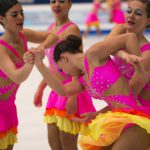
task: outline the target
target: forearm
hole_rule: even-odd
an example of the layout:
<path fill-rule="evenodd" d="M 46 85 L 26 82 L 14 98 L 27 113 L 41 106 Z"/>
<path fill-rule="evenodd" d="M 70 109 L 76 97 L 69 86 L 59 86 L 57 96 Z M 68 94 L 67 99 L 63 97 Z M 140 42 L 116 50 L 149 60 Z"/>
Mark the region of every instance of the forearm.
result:
<path fill-rule="evenodd" d="M 93 112 L 95 117 L 100 114 L 105 113 L 110 110 L 111 110 L 109 106 L 108 106 L 104 107 L 105 108 L 98 110 L 100 111 Z"/>
<path fill-rule="evenodd" d="M 31 72 L 33 68 L 33 65 L 31 64 L 25 64 L 22 68 L 18 69 L 15 70 L 11 78 L 12 80 L 18 84 L 19 84 L 26 80 L 29 75 Z"/>
<path fill-rule="evenodd" d="M 120 50 L 115 53 L 113 54 L 119 58 L 124 59 L 127 55 L 128 53 L 122 50 Z"/>
<path fill-rule="evenodd" d="M 110 110 L 111 110 L 109 106 L 107 106 L 102 109 L 96 112 L 99 114 L 100 113 L 105 113 Z"/>
<path fill-rule="evenodd" d="M 125 40 L 125 45 L 126 49 L 124 49 L 128 52 L 126 53 L 133 54 L 139 56 L 141 56 L 141 53 L 139 47 L 139 43 L 136 35 L 131 33 L 130 34 L 128 33 Z"/>
<path fill-rule="evenodd" d="M 38 47 L 41 47 L 45 49 L 55 45 L 58 41 L 59 40 L 58 36 L 57 36 L 54 34 L 50 33 L 48 36 Z"/>
<path fill-rule="evenodd" d="M 38 89 L 43 90 L 46 88 L 47 84 L 43 78 L 38 87 Z"/>
<path fill-rule="evenodd" d="M 132 90 L 136 96 L 137 95 L 141 92 L 141 91 L 145 85 L 149 80 L 149 73 L 147 72 L 142 68 L 140 69 L 136 69 L 130 81 L 129 85 Z"/>
<path fill-rule="evenodd" d="M 56 77 L 50 72 L 49 68 L 47 68 L 47 66 L 42 62 L 37 64 L 36 65 L 36 66 L 39 71 L 43 77 L 45 81 L 47 84 L 48 85 L 55 91 L 59 94 L 63 96 L 66 96 L 67 94 L 65 87 L 63 85 L 60 80 Z"/>

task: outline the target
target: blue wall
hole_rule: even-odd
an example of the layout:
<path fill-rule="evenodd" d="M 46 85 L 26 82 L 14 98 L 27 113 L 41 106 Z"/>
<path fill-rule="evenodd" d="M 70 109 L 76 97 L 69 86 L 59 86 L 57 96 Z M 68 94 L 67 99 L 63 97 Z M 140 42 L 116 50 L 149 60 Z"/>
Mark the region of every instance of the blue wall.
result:
<path fill-rule="evenodd" d="M 84 3 L 88 2 L 92 2 L 92 0 L 73 0 L 73 2 L 75 2 L 80 3 L 78 2 L 83 3 L 86 2 Z M 35 3 L 49 3 L 50 0 L 35 0 Z"/>
<path fill-rule="evenodd" d="M 27 0 L 29 1 L 24 0 L 20 0 L 20 2 L 22 2 L 24 4 L 29 4 L 33 3 L 38 4 L 45 4 L 50 2 L 50 0 Z M 75 3 L 81 3 L 92 2 L 92 0 L 71 0 Z"/>

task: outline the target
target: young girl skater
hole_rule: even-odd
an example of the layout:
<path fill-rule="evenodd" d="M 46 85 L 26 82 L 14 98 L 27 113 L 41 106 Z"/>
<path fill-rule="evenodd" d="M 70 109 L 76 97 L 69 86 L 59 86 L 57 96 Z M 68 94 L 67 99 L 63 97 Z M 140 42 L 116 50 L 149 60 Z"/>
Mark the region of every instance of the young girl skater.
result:
<path fill-rule="evenodd" d="M 109 15 L 109 22 L 116 23 L 117 24 L 121 24 L 125 23 L 125 19 L 124 14 L 121 8 L 121 0 L 107 0 L 108 5 L 110 10 Z"/>
<path fill-rule="evenodd" d="M 70 119 L 74 116 L 78 117 L 82 114 L 87 112 L 91 112 L 95 111 L 92 101 L 89 95 L 84 91 L 81 93 L 77 95 L 71 96 L 72 97 L 58 95 L 58 93 L 53 90 L 50 93 L 46 107 L 46 110 L 44 115 L 44 119 L 47 124 L 48 134 L 48 141 L 50 146 L 52 150 L 77 150 L 77 142 L 78 134 L 82 129 L 84 125 L 81 124 L 73 121 Z M 55 23 L 54 23 L 48 28 L 49 32 L 56 34 L 59 38 L 60 39 L 58 43 L 66 38 L 69 34 L 73 34 L 79 36 L 77 37 L 81 37 L 80 31 L 79 30 L 77 26 L 69 19 L 68 14 L 72 4 L 71 0 L 51 0 L 50 3 L 51 9 L 53 14 L 55 18 Z M 54 61 L 53 55 L 54 51 L 54 46 L 53 48 L 47 49 L 45 52 L 49 62 L 49 68 L 50 70 L 54 75 L 55 76 L 61 80 L 62 84 L 65 84 L 70 82 L 73 80 L 72 77 L 60 71 L 60 70 Z M 39 85 L 37 89 L 35 94 L 34 101 L 35 106 L 40 107 L 42 104 L 42 100 L 43 92 L 47 85 L 45 81 L 43 80 Z M 86 102 L 86 107 L 85 105 Z"/>
<path fill-rule="evenodd" d="M 144 150 L 150 146 L 150 126 L 149 128 L 150 120 L 150 112 L 149 108 L 145 107 L 139 107 L 136 99 L 133 93 L 130 89 L 128 83 L 117 68 L 112 60 L 109 55 L 114 53 L 121 48 L 125 49 L 128 51 L 138 51 L 138 42 L 135 34 L 127 33 L 129 34 L 123 34 L 106 41 L 97 43 L 92 46 L 83 54 L 79 48 L 81 45 L 81 39 L 75 36 L 70 36 L 64 41 L 60 43 L 55 47 L 54 56 L 54 60 L 58 65 L 64 72 L 73 76 L 77 76 L 79 78 L 65 85 L 62 85 L 58 78 L 55 77 L 44 64 L 42 60 L 40 49 L 36 49 L 32 50 L 35 56 L 34 61 L 35 65 L 42 75 L 46 81 L 48 85 L 58 93 L 64 96 L 76 94 L 81 92 L 85 88 L 87 89 L 91 96 L 98 99 L 102 99 L 106 101 L 108 105 L 105 109 L 99 111 L 99 114 L 95 113 L 90 113 L 86 116 L 81 119 L 75 119 L 73 120 L 84 122 L 90 121 L 90 119 L 93 119 L 91 123 L 88 125 L 89 129 L 85 131 L 87 136 L 83 137 L 81 141 L 82 143 L 82 147 L 86 150 L 92 147 L 95 150 L 101 147 L 102 149 L 125 150 L 131 150 L 135 149 L 140 150 Z M 33 55 L 30 53 L 26 53 L 24 57 L 25 62 L 33 62 Z M 135 56 L 130 60 L 135 65 L 140 58 Z M 81 82 L 77 81 L 80 80 Z"/>
<path fill-rule="evenodd" d="M 123 25 L 117 25 L 108 36 L 106 39 L 108 39 L 112 38 L 117 35 L 127 32 L 133 32 L 137 35 L 140 46 L 140 48 L 144 61 L 142 61 L 142 63 L 144 67 L 148 74 L 150 74 L 149 63 L 150 65 L 150 44 L 149 42 L 144 35 L 144 31 L 148 28 L 150 27 L 150 2 L 147 0 L 130 0 L 128 3 L 128 8 L 126 12 L 126 23 Z M 118 54 L 116 58 L 114 59 L 117 66 L 129 81 L 133 75 L 134 71 L 134 68 L 129 64 L 126 65 L 122 60 L 123 59 L 118 58 Z M 150 79 L 147 84 L 139 91 L 138 98 L 139 102 L 144 106 L 150 106 Z M 131 84 L 133 88 L 136 92 L 140 85 L 141 86 L 140 80 L 136 80 L 139 82 L 135 84 Z M 119 54 L 125 53 L 124 51 L 120 51 L 122 52 Z M 141 74 L 141 78 L 143 78 L 142 76 Z"/>
<path fill-rule="evenodd" d="M 18 120 L 16 107 L 15 102 L 17 91 L 21 83 L 26 80 L 30 73 L 33 67 L 33 64 L 24 64 L 22 57 L 24 53 L 28 50 L 27 45 L 27 41 L 38 43 L 43 43 L 39 45 L 39 47 L 48 48 L 51 44 L 56 42 L 59 39 L 53 35 L 46 32 L 37 32 L 27 29 L 23 29 L 24 15 L 22 7 L 20 3 L 16 0 L 0 0 L 0 22 L 4 29 L 4 34 L 0 38 L 0 94 L 0 150 L 12 150 L 14 145 L 17 141 L 17 132 Z M 49 38 L 53 38 L 50 43 Z"/>
<path fill-rule="evenodd" d="M 88 35 L 90 31 L 92 26 L 94 26 L 96 28 L 96 32 L 97 34 L 101 34 L 100 25 L 100 21 L 98 15 L 99 11 L 101 7 L 101 0 L 93 0 L 93 4 L 92 9 L 88 14 L 85 21 L 86 28 L 84 34 L 84 36 L 87 36 Z"/>

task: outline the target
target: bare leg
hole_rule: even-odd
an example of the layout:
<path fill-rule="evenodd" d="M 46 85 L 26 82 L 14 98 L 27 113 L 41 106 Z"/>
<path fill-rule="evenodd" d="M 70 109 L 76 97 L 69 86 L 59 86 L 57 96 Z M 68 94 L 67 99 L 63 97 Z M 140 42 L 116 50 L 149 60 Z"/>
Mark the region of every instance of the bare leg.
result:
<path fill-rule="evenodd" d="M 78 135 L 75 135 L 63 132 L 64 131 L 60 131 L 60 137 L 63 149 L 64 150 L 77 150 L 77 145 Z"/>
<path fill-rule="evenodd" d="M 147 133 L 146 130 L 143 129 L 138 126 L 134 126 L 130 128 L 123 133 L 115 143 L 112 148 L 112 150 L 146 150 L 150 145 L 150 134 Z"/>
<path fill-rule="evenodd" d="M 97 35 L 101 35 L 102 33 L 99 26 L 97 26 L 96 29 L 96 33 Z"/>
<path fill-rule="evenodd" d="M 47 125 L 48 131 L 48 141 L 50 146 L 52 150 L 63 150 L 60 139 L 59 130 L 59 128 L 54 124 L 49 124 Z"/>
<path fill-rule="evenodd" d="M 90 26 L 87 26 L 85 31 L 83 35 L 85 37 L 87 37 L 90 31 Z"/>
<path fill-rule="evenodd" d="M 1 150 L 13 150 L 14 145 L 9 145 L 7 149 L 0 149 Z"/>
<path fill-rule="evenodd" d="M 13 150 L 13 146 L 15 145 L 9 145 L 7 149 L 8 150 Z"/>

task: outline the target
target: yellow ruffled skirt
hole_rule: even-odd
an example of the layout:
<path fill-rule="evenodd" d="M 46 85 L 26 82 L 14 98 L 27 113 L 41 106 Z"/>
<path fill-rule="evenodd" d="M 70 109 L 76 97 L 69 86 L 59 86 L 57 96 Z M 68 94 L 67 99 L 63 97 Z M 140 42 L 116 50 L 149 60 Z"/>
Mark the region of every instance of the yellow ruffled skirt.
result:
<path fill-rule="evenodd" d="M 68 116 L 66 110 L 58 110 L 54 108 L 55 109 L 47 109 L 44 115 L 44 122 L 47 122 L 45 123 L 50 124 L 55 123 L 59 129 L 59 130 L 63 131 L 67 133 L 73 134 L 75 135 L 80 133 L 78 132 L 83 132 L 87 127 L 87 125 L 86 124 L 82 124 L 77 122 L 72 121 L 71 119 L 74 117 L 78 117 L 79 116 L 75 115 Z"/>
<path fill-rule="evenodd" d="M 17 128 L 13 128 L 9 130 L 10 131 L 2 132 L 0 134 L 0 149 L 8 149 L 6 148 L 10 145 L 15 145 L 13 144 L 17 143 Z"/>
<path fill-rule="evenodd" d="M 116 110 L 114 111 L 110 111 L 106 113 L 99 114 L 88 126 L 88 129 L 83 134 L 80 138 L 79 142 L 83 150 L 100 150 L 100 147 L 107 146 L 108 146 L 115 142 L 118 138 L 127 125 L 134 124 L 135 124 L 143 128 L 150 134 L 150 116 L 147 115 L 142 112 L 131 110 L 127 112 L 120 110 Z"/>

